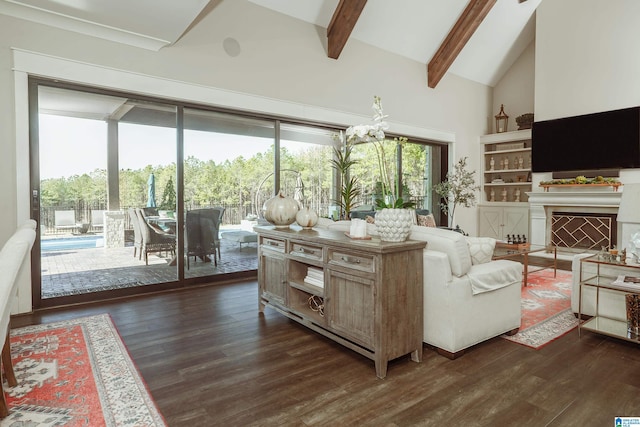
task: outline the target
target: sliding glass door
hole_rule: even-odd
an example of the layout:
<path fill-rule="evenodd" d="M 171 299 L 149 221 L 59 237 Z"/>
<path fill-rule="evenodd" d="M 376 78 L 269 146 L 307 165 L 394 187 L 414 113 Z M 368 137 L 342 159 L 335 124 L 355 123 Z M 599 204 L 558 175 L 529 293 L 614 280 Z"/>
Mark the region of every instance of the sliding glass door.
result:
<path fill-rule="evenodd" d="M 255 277 L 257 266 L 257 237 L 253 227 L 264 222 L 262 205 L 280 190 L 324 217 L 334 217 L 339 198 L 339 175 L 333 167 L 338 129 L 312 123 L 301 123 L 191 105 L 33 78 L 30 83 L 32 217 L 39 222 L 39 238 L 35 246 L 32 271 L 35 308 L 121 296 L 244 277 Z M 437 203 L 430 195 L 430 186 L 441 180 L 447 149 L 408 141 L 399 148 L 393 140 L 384 144 L 389 170 L 402 177 L 404 193 L 421 208 L 433 210 Z M 360 195 L 355 204 L 372 204 L 381 197 L 376 152 L 371 144 L 359 144 L 353 151 L 354 164 L 350 172 L 357 180 Z"/>
<path fill-rule="evenodd" d="M 184 186 L 185 236 L 186 265 L 185 278 L 190 278 L 245 271 L 257 270 L 257 237 L 252 228 L 258 223 L 260 208 L 257 204 L 267 195 L 271 196 L 274 192 L 274 149 L 276 141 L 275 122 L 232 114 L 186 108 L 184 113 Z"/>
<path fill-rule="evenodd" d="M 33 213 L 39 224 L 39 256 L 35 260 L 39 268 L 34 268 L 34 301 L 43 306 L 104 297 L 114 291 L 177 281 L 178 277 L 175 260 L 177 245 L 175 226 L 158 220 L 158 207 L 176 210 L 175 180 L 176 176 L 176 108 L 156 103 L 141 102 L 131 98 L 42 85 L 31 85 L 37 99 L 32 114 L 32 128 L 39 130 L 32 135 L 32 161 Z"/>

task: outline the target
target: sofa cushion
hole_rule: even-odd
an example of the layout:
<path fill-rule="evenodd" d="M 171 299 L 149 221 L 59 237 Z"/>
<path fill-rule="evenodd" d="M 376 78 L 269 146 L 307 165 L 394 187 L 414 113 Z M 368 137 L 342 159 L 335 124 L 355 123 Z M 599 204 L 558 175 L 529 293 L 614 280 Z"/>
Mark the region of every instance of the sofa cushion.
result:
<path fill-rule="evenodd" d="M 495 246 L 496 240 L 492 238 L 488 237 L 466 237 L 467 243 L 469 247 L 470 256 L 471 256 L 472 265 L 483 264 L 491 261 L 493 254 Z"/>
<path fill-rule="evenodd" d="M 414 225 L 411 230 L 410 239 L 415 240 L 426 241 L 428 249 L 445 253 L 448 257 L 452 274 L 458 277 L 466 275 L 472 265 L 469 249 L 464 235 L 450 230 L 431 227 L 425 227 Z"/>
<path fill-rule="evenodd" d="M 430 227 L 435 227 L 437 226 L 433 214 L 422 215 L 418 214 L 417 217 L 417 225 L 421 226 Z"/>
<path fill-rule="evenodd" d="M 318 228 L 329 228 L 330 225 L 334 224 L 334 221 L 330 218 L 320 217 L 319 216 L 318 221 L 315 227 Z"/>

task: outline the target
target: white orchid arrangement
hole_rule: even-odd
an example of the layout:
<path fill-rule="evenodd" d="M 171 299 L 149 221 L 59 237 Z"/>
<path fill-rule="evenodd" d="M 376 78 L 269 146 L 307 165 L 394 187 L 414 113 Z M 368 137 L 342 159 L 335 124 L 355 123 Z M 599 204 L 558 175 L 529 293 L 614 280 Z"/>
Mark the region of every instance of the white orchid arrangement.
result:
<path fill-rule="evenodd" d="M 385 132 L 389 127 L 388 123 L 384 119 L 389 116 L 383 114 L 380 96 L 374 96 L 374 102 L 372 107 L 374 111 L 373 119 L 373 123 L 369 125 L 360 125 L 350 126 L 346 131 L 346 139 L 347 143 L 361 142 L 373 143 L 376 152 L 382 187 L 382 197 L 376 200 L 376 204 L 378 208 L 408 208 L 414 205 L 412 202 L 404 202 L 400 195 L 400 185 L 391 185 L 395 181 L 391 176 L 390 172 L 387 166 L 386 155 L 384 150 Z M 397 138 L 395 143 L 403 143 L 408 140 L 405 138 Z M 386 195 L 390 195 L 390 201 L 386 202 Z"/>

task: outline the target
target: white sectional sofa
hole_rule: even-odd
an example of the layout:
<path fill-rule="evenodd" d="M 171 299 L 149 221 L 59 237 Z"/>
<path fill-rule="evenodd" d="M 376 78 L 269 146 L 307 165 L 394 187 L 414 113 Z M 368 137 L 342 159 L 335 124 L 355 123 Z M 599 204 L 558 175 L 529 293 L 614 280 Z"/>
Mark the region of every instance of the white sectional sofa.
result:
<path fill-rule="evenodd" d="M 14 232 L 12 236 L 5 242 L 0 251 L 0 331 L 4 340 L 2 350 L 2 364 L 3 372 L 0 376 L 0 383 L 4 378 L 10 387 L 15 387 L 17 382 L 12 363 L 9 336 L 11 311 L 16 303 L 19 290 L 18 285 L 28 273 L 30 266 L 30 252 L 35 240 L 37 223 L 33 220 L 28 220 Z M 0 396 L 0 418 L 4 418 L 9 414 L 4 390 Z"/>
<path fill-rule="evenodd" d="M 522 264 L 508 260 L 490 260 L 495 240 L 488 238 L 469 238 L 450 230 L 413 225 L 409 239 L 427 241 L 423 254 L 424 298 L 424 342 L 436 348 L 439 353 L 452 359 L 462 355 L 467 348 L 504 333 L 515 333 L 519 329 L 521 320 L 521 302 Z M 333 221 L 322 218 L 317 226 L 348 232 L 351 221 Z M 368 234 L 376 236 L 375 224 L 367 224 Z"/>

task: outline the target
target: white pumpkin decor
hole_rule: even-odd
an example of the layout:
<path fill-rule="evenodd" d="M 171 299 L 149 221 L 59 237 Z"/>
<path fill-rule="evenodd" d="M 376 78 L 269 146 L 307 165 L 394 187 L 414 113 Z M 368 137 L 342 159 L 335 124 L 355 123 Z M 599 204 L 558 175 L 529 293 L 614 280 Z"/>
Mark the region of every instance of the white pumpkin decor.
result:
<path fill-rule="evenodd" d="M 318 215 L 312 210 L 308 207 L 303 207 L 297 212 L 296 217 L 296 222 L 304 229 L 310 229 L 316 225 L 318 221 Z"/>
<path fill-rule="evenodd" d="M 280 190 L 278 194 L 265 202 L 263 208 L 264 217 L 268 222 L 272 224 L 277 228 L 287 228 L 291 224 L 296 221 L 296 215 L 299 210 L 299 205 L 297 201 L 290 197 L 286 196 Z"/>

